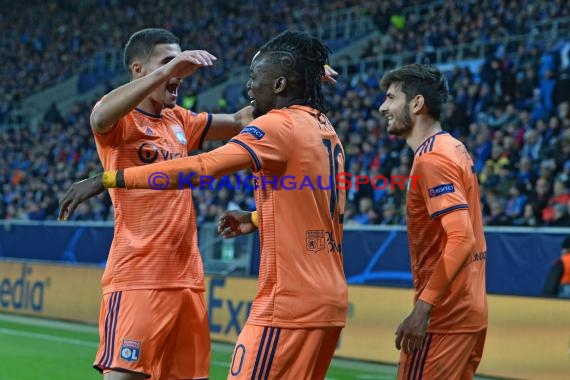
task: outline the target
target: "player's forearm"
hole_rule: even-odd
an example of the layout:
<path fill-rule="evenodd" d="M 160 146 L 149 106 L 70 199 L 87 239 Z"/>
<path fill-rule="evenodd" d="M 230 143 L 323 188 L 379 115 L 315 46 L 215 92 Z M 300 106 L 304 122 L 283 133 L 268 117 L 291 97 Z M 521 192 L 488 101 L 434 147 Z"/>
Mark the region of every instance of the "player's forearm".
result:
<path fill-rule="evenodd" d="M 436 264 L 426 287 L 418 299 L 435 306 L 445 295 L 453 282 L 473 252 L 475 247 L 475 239 L 473 230 L 469 216 L 468 210 L 459 210 L 442 216 L 441 222 L 447 236 L 447 242 L 442 255 Z"/>
<path fill-rule="evenodd" d="M 104 96 L 98 104 L 94 108 L 90 117 L 90 122 L 92 129 L 99 133 L 104 133 L 110 130 L 117 121 L 131 111 L 147 97 L 149 96 L 152 91 L 165 82 L 168 78 L 167 72 L 163 67 L 145 76 L 118 87 Z"/>
<path fill-rule="evenodd" d="M 105 172 L 103 186 L 107 188 L 114 187 L 120 187 L 130 189 L 150 189 L 171 190 L 189 188 L 201 184 L 204 176 L 209 176 L 217 178 L 251 166 L 251 158 L 249 154 L 235 144 L 227 144 L 213 151 L 194 156 L 147 165 L 129 168 L 122 170 Z"/>
<path fill-rule="evenodd" d="M 195 183 L 194 180 L 202 175 L 207 175 L 201 161 L 200 156 L 192 156 L 156 163 L 154 164 L 128 168 L 124 169 L 124 187 L 128 189 L 149 189 L 172 190 L 183 188 L 183 185 L 186 181 L 188 188 Z"/>
<path fill-rule="evenodd" d="M 212 114 L 212 124 L 206 136 L 206 140 L 227 140 L 235 136 L 246 126 L 253 120 L 252 113 L 252 106 L 247 106 L 233 114 Z"/>

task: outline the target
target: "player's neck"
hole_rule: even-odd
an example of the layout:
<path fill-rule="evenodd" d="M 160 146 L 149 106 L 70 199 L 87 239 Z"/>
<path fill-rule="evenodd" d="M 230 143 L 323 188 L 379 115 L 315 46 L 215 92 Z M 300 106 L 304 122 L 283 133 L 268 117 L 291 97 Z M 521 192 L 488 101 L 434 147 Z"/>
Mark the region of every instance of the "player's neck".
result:
<path fill-rule="evenodd" d="M 439 121 L 435 121 L 432 119 L 426 119 L 420 118 L 415 121 L 411 134 L 406 138 L 407 145 L 415 152 L 420 145 L 426 140 L 433 135 L 437 133 L 442 131 L 441 125 Z"/>
<path fill-rule="evenodd" d="M 307 105 L 307 101 L 304 97 L 300 96 L 292 96 L 288 97 L 285 97 L 276 99 L 276 109 L 286 108 L 295 105 Z"/>
<path fill-rule="evenodd" d="M 155 102 L 149 98 L 145 98 L 141 103 L 140 102 L 136 108 L 150 114 L 156 115 L 160 115 L 162 110 L 164 106 L 162 104 Z"/>

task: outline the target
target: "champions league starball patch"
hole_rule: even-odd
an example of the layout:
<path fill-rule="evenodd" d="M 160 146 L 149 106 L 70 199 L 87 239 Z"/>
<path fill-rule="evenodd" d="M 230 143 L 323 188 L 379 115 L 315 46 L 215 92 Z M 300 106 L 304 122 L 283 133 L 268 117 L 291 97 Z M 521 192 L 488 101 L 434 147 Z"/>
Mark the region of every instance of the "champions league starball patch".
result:
<path fill-rule="evenodd" d="M 138 361 L 140 357 L 141 346 L 141 342 L 133 340 L 127 339 L 123 339 L 120 351 L 120 357 L 125 360 L 131 362 Z"/>
<path fill-rule="evenodd" d="M 184 132 L 181 126 L 177 125 L 173 125 L 172 128 L 174 132 L 176 137 L 181 144 L 187 144 L 187 140 Z"/>

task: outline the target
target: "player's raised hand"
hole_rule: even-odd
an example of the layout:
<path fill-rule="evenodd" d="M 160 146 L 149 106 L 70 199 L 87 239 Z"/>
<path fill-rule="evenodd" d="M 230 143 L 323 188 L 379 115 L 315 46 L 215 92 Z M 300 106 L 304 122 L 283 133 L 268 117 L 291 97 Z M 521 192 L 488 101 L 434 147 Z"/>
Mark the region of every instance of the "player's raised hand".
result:
<path fill-rule="evenodd" d="M 218 232 L 225 238 L 230 238 L 250 233 L 256 230 L 257 228 L 252 222 L 251 217 L 251 213 L 241 210 L 233 210 L 231 211 L 226 211 L 218 221 Z"/>
<path fill-rule="evenodd" d="M 323 77 L 321 78 L 322 82 L 333 85 L 337 83 L 336 77 L 338 76 L 338 72 L 337 72 L 328 65 L 324 65 L 324 69 L 325 73 Z"/>
<path fill-rule="evenodd" d="M 102 174 L 74 183 L 69 189 L 60 201 L 60 211 L 58 217 L 58 221 L 65 221 L 69 219 L 79 204 L 88 199 L 100 193 L 105 189 L 102 182 Z"/>
<path fill-rule="evenodd" d="M 191 51 L 184 51 L 169 62 L 166 66 L 167 70 L 169 70 L 169 77 L 175 77 L 184 78 L 193 74 L 197 70 L 202 67 L 212 66 L 214 61 L 218 59 L 215 56 L 204 50 L 193 50 Z"/>

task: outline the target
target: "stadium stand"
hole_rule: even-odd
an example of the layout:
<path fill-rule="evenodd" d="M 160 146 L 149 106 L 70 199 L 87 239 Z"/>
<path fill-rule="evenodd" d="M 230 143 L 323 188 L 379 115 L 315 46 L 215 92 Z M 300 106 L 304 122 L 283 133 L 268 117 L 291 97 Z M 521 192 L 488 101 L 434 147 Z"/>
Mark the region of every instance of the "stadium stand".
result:
<path fill-rule="evenodd" d="M 549 226 L 570 226 L 570 39 L 570 4 L 560 1 L 528 1 L 522 8 L 514 2 L 417 2 L 404 8 L 404 1 L 378 2 L 357 2 L 361 13 L 372 19 L 376 30 L 359 54 L 337 57 L 332 63 L 342 74 L 338 85 L 325 89 L 331 105 L 329 115 L 344 143 L 349 173 L 370 175 L 408 174 L 413 156 L 403 142 L 385 134 L 385 122 L 376 110 L 383 97 L 377 85 L 383 71 L 395 65 L 417 61 L 439 64 L 448 74 L 452 97 L 445 110 L 445 127 L 469 146 L 481 184 L 486 225 Z M 142 27 L 140 19 L 152 19 L 181 36 L 183 47 L 203 46 L 221 58 L 214 70 L 199 72 L 182 91 L 193 95 L 228 78 L 233 68 L 246 65 L 262 41 L 288 27 L 318 29 L 317 20 L 357 4 L 351 0 L 322 2 L 318 12 L 310 2 L 264 0 L 245 5 L 221 6 L 221 1 L 202 2 L 188 11 L 166 5 L 158 14 L 148 2 L 108 1 L 76 3 L 51 2 L 50 11 L 56 18 L 40 16 L 41 1 L 7 8 L 1 17 L 5 26 L 8 19 L 20 20 L 4 30 L 0 50 L 7 59 L 1 75 L 5 90 L 0 101 L 0 180 L 1 186 L 0 219 L 54 220 L 57 214 L 57 201 L 72 182 L 101 171 L 87 119 L 94 100 L 75 103 L 69 112 L 60 112 L 55 103 L 45 111 L 41 124 L 29 125 L 18 106 L 27 97 L 76 74 L 81 92 L 123 73 L 117 48 L 131 32 Z M 402 190 L 378 190 L 367 184 L 348 192 L 346 224 L 405 224 Z M 253 208 L 252 191 L 219 191 L 197 190 L 194 199 L 200 222 L 213 221 L 227 208 Z M 113 220 L 109 197 L 105 194 L 79 207 L 75 220 Z M 215 111 L 225 111 L 229 105 L 246 103 L 242 90 L 220 100 Z M 327 41 L 336 51 L 357 41 L 333 37 Z M 33 16 L 38 19 L 31 29 L 26 21 Z"/>

